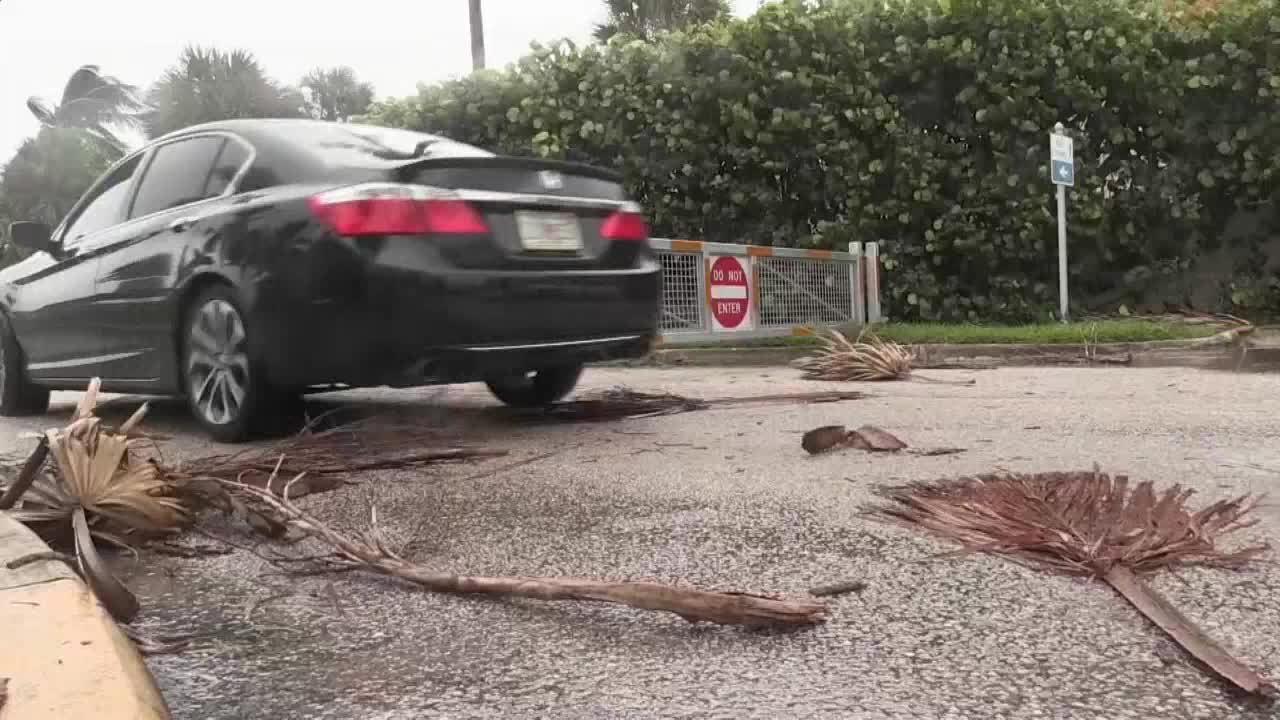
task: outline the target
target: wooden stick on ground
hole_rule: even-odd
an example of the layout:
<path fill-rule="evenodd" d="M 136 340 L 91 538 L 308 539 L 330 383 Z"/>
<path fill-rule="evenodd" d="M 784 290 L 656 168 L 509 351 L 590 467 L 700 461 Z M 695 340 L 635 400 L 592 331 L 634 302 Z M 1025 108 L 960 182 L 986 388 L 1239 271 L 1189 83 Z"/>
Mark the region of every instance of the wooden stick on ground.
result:
<path fill-rule="evenodd" d="M 390 549 L 378 528 L 374 510 L 370 527 L 359 540 L 344 536 L 298 508 L 289 497 L 288 485 L 279 495 L 254 487 L 241 485 L 236 489 L 275 509 L 288 525 L 312 536 L 333 548 L 337 566 L 350 566 L 397 578 L 435 592 L 454 594 L 474 594 L 497 595 L 545 600 L 569 600 L 621 604 L 640 609 L 671 612 L 689 621 L 755 627 L 815 625 L 825 621 L 828 607 L 820 602 L 804 600 L 784 600 L 742 593 L 712 592 L 648 582 L 609 582 L 583 578 L 466 576 L 437 572 L 408 561 Z"/>
<path fill-rule="evenodd" d="M 0 498 L 0 510 L 7 510 L 15 506 L 18 499 L 22 497 L 34 482 L 45 463 L 49 454 L 48 438 L 42 434 L 39 440 L 37 446 L 22 467 L 17 477 Z"/>

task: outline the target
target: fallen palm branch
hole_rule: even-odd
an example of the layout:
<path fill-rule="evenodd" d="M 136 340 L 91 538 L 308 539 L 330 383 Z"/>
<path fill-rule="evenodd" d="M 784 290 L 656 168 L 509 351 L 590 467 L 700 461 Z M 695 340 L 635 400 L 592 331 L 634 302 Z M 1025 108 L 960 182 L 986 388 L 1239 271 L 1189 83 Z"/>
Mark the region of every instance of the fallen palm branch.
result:
<path fill-rule="evenodd" d="M 1237 325 L 1208 337 L 1190 342 L 1190 347 L 1198 348 L 1235 345 L 1243 342 L 1257 330 L 1254 325 Z"/>
<path fill-rule="evenodd" d="M 608 582 L 582 578 L 528 577 L 480 577 L 441 573 L 408 561 L 390 547 L 378 526 L 376 509 L 372 510 L 370 525 L 357 540 L 345 536 L 304 512 L 291 501 L 287 487 L 300 479 L 295 478 L 280 492 L 242 485 L 235 489 L 274 509 L 289 526 L 328 545 L 335 553 L 321 562 L 333 570 L 358 569 L 389 576 L 439 593 L 495 595 L 553 601 L 567 600 L 619 604 L 645 610 L 672 612 L 688 621 L 755 627 L 815 625 L 826 620 L 827 607 L 822 602 L 780 599 L 743 593 L 713 592 L 647 582 Z"/>
<path fill-rule="evenodd" d="M 1142 580 L 1142 576 L 1161 570 L 1199 566 L 1232 569 L 1246 568 L 1269 548 L 1264 544 L 1224 551 L 1217 541 L 1257 522 L 1246 518 L 1262 498 L 1246 496 L 1216 502 L 1194 512 L 1186 506 L 1192 492 L 1176 485 L 1158 494 L 1150 481 L 1131 487 L 1126 476 L 1112 477 L 1095 469 L 1091 472 L 989 475 L 895 488 L 886 492 L 888 502 L 871 509 L 872 516 L 923 530 L 958 543 L 971 551 L 997 554 L 1026 565 L 1056 573 L 1102 579 L 1191 654 L 1222 677 L 1247 692 L 1270 697 L 1276 688 L 1230 655 Z"/>
<path fill-rule="evenodd" d="M 419 423 L 390 423 L 377 418 L 368 418 L 318 432 L 305 432 L 267 447 L 195 458 L 163 467 L 164 474 L 186 505 L 195 508 L 212 508 L 237 518 L 262 535 L 273 538 L 284 536 L 287 528 L 271 509 L 236 492 L 234 488 L 244 485 L 262 488 L 281 473 L 301 475 L 305 478 L 289 488 L 293 498 L 334 490 L 348 483 L 356 473 L 379 470 L 420 468 L 431 465 L 466 462 L 505 456 L 506 451 L 446 446 L 449 439 L 434 425 Z"/>
<path fill-rule="evenodd" d="M 342 479 L 358 473 L 379 470 L 411 468 L 444 463 L 460 462 L 504 456 L 504 451 L 441 446 L 448 440 L 438 428 L 428 425 L 405 423 L 390 423 L 373 417 L 318 432 L 305 432 L 267 447 L 190 459 L 165 470 L 174 478 L 193 477 L 230 480 L 261 487 L 274 475 L 295 476 L 305 473 L 307 480 L 293 490 L 301 495 L 342 484 Z"/>
<path fill-rule="evenodd" d="M 93 381 L 78 405 L 68 427 L 48 430 L 18 475 L 2 495 L 5 512 L 29 526 L 48 541 L 75 545 L 77 568 L 109 613 L 120 622 L 130 622 L 140 609 L 135 596 L 111 574 L 96 551 L 95 539 L 123 546 L 127 535 L 154 536 L 176 532 L 190 520 L 187 513 L 156 466 L 137 455 L 134 432 L 148 411 L 145 403 L 116 431 L 106 429 L 94 414 L 99 388 L 98 380 Z M 51 457 L 52 467 L 46 467 Z"/>
<path fill-rule="evenodd" d="M 778 394 L 725 398 L 699 399 L 668 393 L 647 393 L 624 388 L 613 388 L 587 395 L 581 398 L 531 410 L 515 411 L 517 417 L 524 419 L 575 422 L 600 422 L 653 417 L 708 410 L 713 408 L 763 404 L 822 403 L 863 399 L 865 394 L 857 392 L 829 392 Z"/>
<path fill-rule="evenodd" d="M 908 348 L 890 341 L 884 341 L 865 330 L 853 342 L 837 330 L 831 329 L 826 337 L 818 337 L 821 345 L 814 356 L 797 361 L 796 366 L 803 370 L 807 379 L 835 381 L 884 381 L 908 379 L 911 375 L 914 356 Z"/>
<path fill-rule="evenodd" d="M 867 328 L 863 328 L 855 340 L 850 340 L 836 329 L 829 330 L 827 336 L 817 338 L 822 345 L 813 356 L 797 360 L 792 365 L 803 371 L 805 379 L 839 382 L 900 381 L 904 380 L 951 385 L 974 385 L 973 379 L 955 382 L 923 377 L 914 373 L 915 354 L 910 348 L 891 341 L 882 340 Z"/>
<path fill-rule="evenodd" d="M 403 468 L 500 456 L 506 453 L 462 448 L 440 448 L 440 433 L 428 427 L 387 425 L 371 420 L 288 439 L 270 448 L 207 457 L 170 466 L 154 451 L 154 439 L 141 434 L 140 425 L 148 412 L 145 403 L 117 429 L 107 428 L 95 414 L 100 384 L 95 378 L 81 400 L 68 426 L 43 432 L 35 449 L 9 484 L 0 483 L 0 509 L 33 529 L 48 543 L 76 548 L 74 567 L 117 622 L 130 623 L 141 609 L 135 596 L 111 572 L 99 554 L 95 540 L 122 547 L 174 534 L 188 526 L 199 509 L 214 508 L 236 515 L 263 534 L 273 537 L 284 535 L 285 523 L 272 515 L 272 510 L 229 491 L 221 480 L 234 480 L 237 486 L 263 485 L 283 469 L 308 475 L 307 481 L 292 486 L 293 496 L 337 488 L 353 473 L 374 469 Z"/>

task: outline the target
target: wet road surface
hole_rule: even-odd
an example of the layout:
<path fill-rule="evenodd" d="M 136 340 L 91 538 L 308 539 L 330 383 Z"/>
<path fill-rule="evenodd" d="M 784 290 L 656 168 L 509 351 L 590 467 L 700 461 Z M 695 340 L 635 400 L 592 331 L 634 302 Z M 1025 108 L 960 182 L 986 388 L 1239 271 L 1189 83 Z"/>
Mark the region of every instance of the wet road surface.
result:
<path fill-rule="evenodd" d="M 1197 488 L 1200 503 L 1231 494 L 1280 490 L 1279 375 L 1217 373 L 1184 369 L 1078 369 L 928 373 L 946 379 L 976 377 L 974 387 L 905 383 L 855 386 L 873 397 L 846 403 L 731 408 L 619 423 L 524 426 L 495 422 L 489 398 L 478 389 L 352 392 L 322 399 L 373 413 L 430 411 L 431 421 L 456 423 L 512 456 L 475 465 L 371 474 L 361 485 L 302 500 L 305 509 L 345 530 L 359 530 L 372 500 L 388 537 L 403 540 L 421 528 L 412 559 L 447 571 L 501 575 L 569 575 L 691 583 L 705 588 L 793 593 L 833 581 L 861 579 L 866 591 L 834 599 L 832 619 L 822 627 L 789 633 L 691 625 L 675 616 L 600 605 L 437 596 L 366 574 L 289 579 L 247 552 L 197 560 L 143 554 L 118 566 L 144 603 L 139 627 L 153 633 L 199 632 L 190 650 L 148 660 L 177 719 L 274 718 L 389 720 L 420 718 L 1270 718 L 1168 651 L 1167 641 L 1105 586 L 1045 575 L 992 557 L 936 558 L 950 547 L 859 515 L 877 485 L 1004 469 L 1032 471 L 1086 469 L 1096 461 L 1109 471 Z M 1272 565 L 1249 573 L 1190 571 L 1155 579 L 1155 586 L 1229 649 L 1273 680 L 1280 678 L 1280 569 Z M 789 370 L 613 369 L 589 372 L 587 384 L 708 397 L 855 388 L 803 383 Z M 854 451 L 809 458 L 799 449 L 800 433 L 821 424 L 877 424 L 917 447 L 963 447 L 965 454 L 935 457 L 868 455 Z M 149 428 L 176 434 L 168 453 L 210 453 L 178 406 L 161 404 Z M 1280 541 L 1280 511 L 1270 504 L 1240 541 Z M 549 453 L 550 457 L 477 479 L 479 472 Z M 44 419 L 5 423 L 15 431 L 51 424 Z"/>

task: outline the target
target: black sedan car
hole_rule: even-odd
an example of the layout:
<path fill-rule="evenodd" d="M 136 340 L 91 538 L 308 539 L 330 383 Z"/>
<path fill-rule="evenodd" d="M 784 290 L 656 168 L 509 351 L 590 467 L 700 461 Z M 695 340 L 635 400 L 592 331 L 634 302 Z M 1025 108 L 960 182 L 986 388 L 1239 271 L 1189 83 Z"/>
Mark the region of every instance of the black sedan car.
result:
<path fill-rule="evenodd" d="M 56 229 L 32 221 L 12 224 L 12 241 L 36 252 L 0 273 L 0 415 L 34 414 L 47 409 L 50 389 L 83 389 L 91 378 L 100 376 L 104 391 L 185 396 L 202 427 L 217 441 L 236 442 L 255 434 L 308 391 L 373 386 L 399 387 L 484 381 L 501 401 L 521 407 L 551 403 L 572 391 L 586 362 L 641 357 L 651 349 L 658 323 L 661 269 L 648 245 L 645 220 L 614 174 L 592 166 L 496 155 L 437 136 L 370 126 L 299 120 L 235 120 L 197 126 L 161 138 L 119 161 L 88 191 Z"/>

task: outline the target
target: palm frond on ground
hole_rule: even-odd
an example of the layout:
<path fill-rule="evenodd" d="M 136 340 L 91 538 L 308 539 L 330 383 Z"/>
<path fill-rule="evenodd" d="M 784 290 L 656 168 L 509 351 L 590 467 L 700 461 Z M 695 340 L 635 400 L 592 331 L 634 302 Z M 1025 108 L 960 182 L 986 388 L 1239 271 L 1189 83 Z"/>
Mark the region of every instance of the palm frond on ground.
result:
<path fill-rule="evenodd" d="M 806 379 L 833 381 L 875 381 L 902 380 L 910 377 L 914 358 L 913 353 L 906 347 L 890 341 L 885 341 L 864 330 L 853 342 L 837 330 L 831 329 L 827 336 L 819 338 L 821 346 L 813 356 L 797 361 L 795 366 L 803 370 Z"/>
<path fill-rule="evenodd" d="M 172 496 L 171 487 L 155 464 L 140 457 L 134 448 L 142 439 L 130 436 L 148 411 L 145 404 L 117 430 L 106 429 L 94 413 L 98 393 L 96 380 L 80 403 L 70 424 L 64 428 L 45 431 L 42 443 L 54 464 L 46 473 L 36 469 L 19 507 L 8 511 L 18 520 L 57 534 L 68 529 L 76 510 L 85 511 L 94 535 L 120 544 L 123 536 L 132 533 L 166 534 L 176 531 L 187 522 L 187 513 L 178 500 Z"/>
<path fill-rule="evenodd" d="M 1152 481 L 1131 484 L 1127 476 L 1093 472 L 985 475 L 942 482 L 910 485 L 887 492 L 888 503 L 874 510 L 878 516 L 932 532 L 976 551 L 998 554 L 1048 570 L 1076 575 L 1099 576 L 1118 564 L 1140 573 L 1194 566 L 1242 568 L 1268 549 L 1264 544 L 1227 551 L 1218 546 L 1221 539 L 1257 522 L 1247 518 L 1260 499 L 1246 496 L 1216 502 L 1194 512 L 1186 506 L 1193 492 L 1176 485 L 1157 494 Z"/>
<path fill-rule="evenodd" d="M 918 483 L 885 491 L 886 502 L 870 508 L 871 516 L 908 526 L 960 544 L 969 551 L 995 554 L 1028 566 L 1056 573 L 1101 579 L 1109 584 L 1145 616 L 1206 665 L 1245 691 L 1271 696 L 1276 688 L 1229 654 L 1141 579 L 1159 570 L 1193 567 L 1244 569 L 1269 549 L 1265 542 L 1226 550 L 1219 541 L 1256 523 L 1249 516 L 1262 498 L 1248 495 L 1216 501 L 1196 511 L 1187 505 L 1194 491 L 1176 485 L 1159 492 L 1150 481 L 1131 484 L 1126 475 L 1112 476 L 1096 470 L 1086 472 L 984 475 L 930 483 Z"/>

